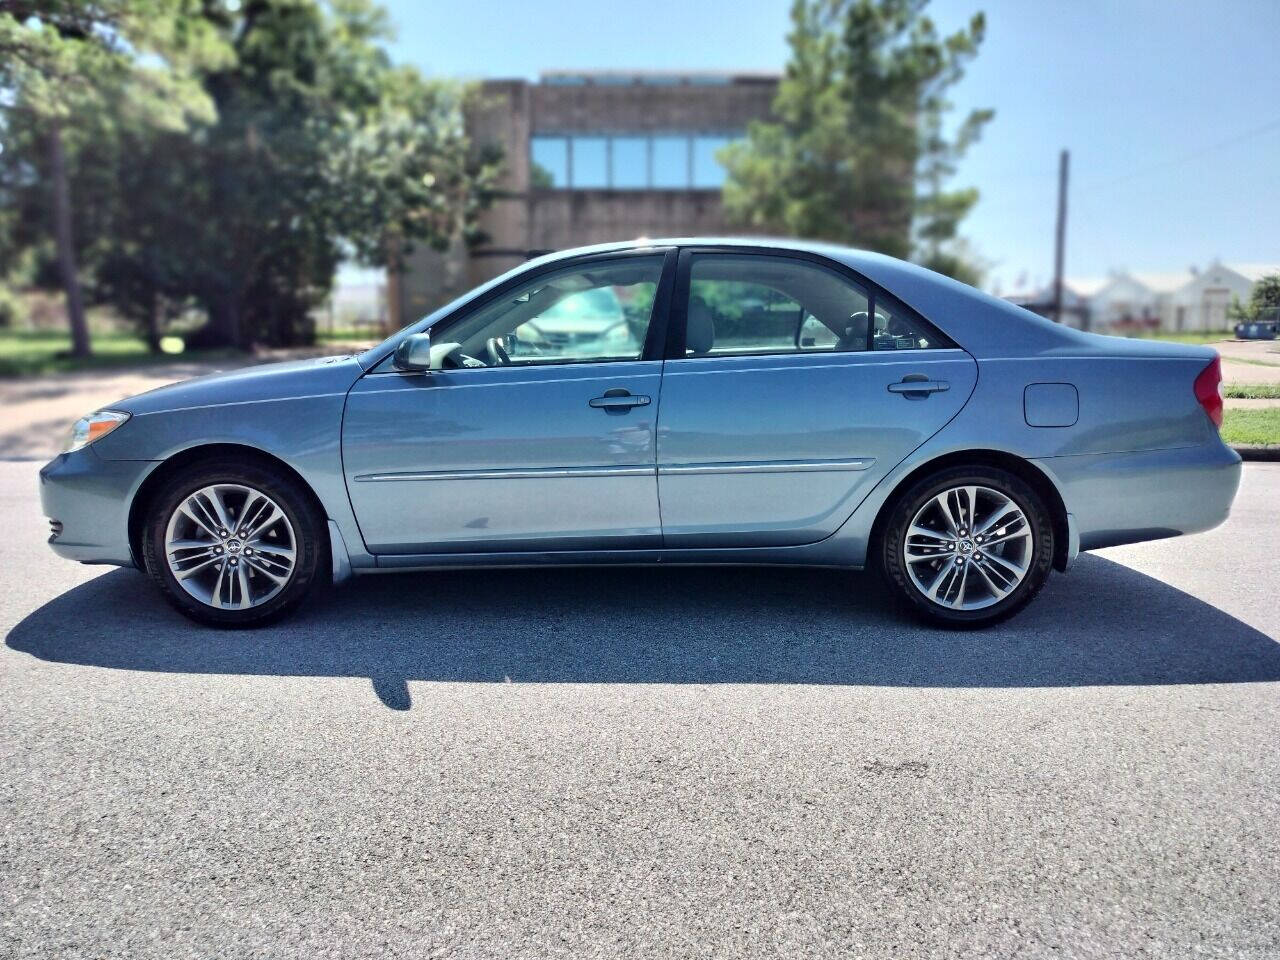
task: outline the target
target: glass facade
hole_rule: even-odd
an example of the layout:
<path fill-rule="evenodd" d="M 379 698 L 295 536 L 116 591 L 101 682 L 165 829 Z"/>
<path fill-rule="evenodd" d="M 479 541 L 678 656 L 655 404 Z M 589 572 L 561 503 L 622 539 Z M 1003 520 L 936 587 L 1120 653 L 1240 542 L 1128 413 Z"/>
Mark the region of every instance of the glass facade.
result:
<path fill-rule="evenodd" d="M 725 170 L 717 158 L 718 151 L 742 135 L 738 133 L 681 133 L 599 135 L 595 134 L 534 135 L 530 142 L 533 187 L 567 189 L 717 189 L 724 184 Z"/>

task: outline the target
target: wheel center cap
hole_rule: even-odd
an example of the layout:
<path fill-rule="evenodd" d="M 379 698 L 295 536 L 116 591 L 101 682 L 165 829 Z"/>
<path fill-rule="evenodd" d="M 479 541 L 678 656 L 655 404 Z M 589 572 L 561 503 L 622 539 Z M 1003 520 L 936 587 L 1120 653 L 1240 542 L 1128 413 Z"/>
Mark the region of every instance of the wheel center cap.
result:
<path fill-rule="evenodd" d="M 241 541 L 233 538 L 228 540 L 226 544 L 226 548 L 229 553 L 239 553 L 242 546 Z"/>
<path fill-rule="evenodd" d="M 959 550 L 963 553 L 969 553 L 973 548 L 972 542 L 968 540 L 962 540 L 959 544 Z"/>

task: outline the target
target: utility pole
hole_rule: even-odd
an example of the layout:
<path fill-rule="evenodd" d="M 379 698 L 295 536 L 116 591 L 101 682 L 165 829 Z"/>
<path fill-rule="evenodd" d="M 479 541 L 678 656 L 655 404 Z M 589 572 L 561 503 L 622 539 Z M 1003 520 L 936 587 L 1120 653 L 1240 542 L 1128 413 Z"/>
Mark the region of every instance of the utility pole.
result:
<path fill-rule="evenodd" d="M 1065 149 L 1060 152 L 1058 200 L 1056 228 L 1053 297 L 1053 320 L 1058 323 L 1062 323 L 1062 307 L 1063 277 L 1069 159 L 1069 151 Z"/>

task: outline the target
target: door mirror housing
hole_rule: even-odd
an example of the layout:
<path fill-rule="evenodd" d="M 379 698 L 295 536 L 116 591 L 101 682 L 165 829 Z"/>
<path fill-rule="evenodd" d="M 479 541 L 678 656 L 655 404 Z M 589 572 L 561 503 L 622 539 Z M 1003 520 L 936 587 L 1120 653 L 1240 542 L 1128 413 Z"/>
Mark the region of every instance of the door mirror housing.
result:
<path fill-rule="evenodd" d="M 432 369 L 431 342 L 430 334 L 426 331 L 406 336 L 399 344 L 394 352 L 393 365 L 397 370 L 405 372 L 428 372 Z"/>

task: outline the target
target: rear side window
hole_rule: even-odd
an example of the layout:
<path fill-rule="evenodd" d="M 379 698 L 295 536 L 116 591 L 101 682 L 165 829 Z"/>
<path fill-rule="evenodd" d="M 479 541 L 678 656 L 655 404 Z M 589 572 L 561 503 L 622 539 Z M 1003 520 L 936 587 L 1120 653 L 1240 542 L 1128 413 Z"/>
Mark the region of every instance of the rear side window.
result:
<path fill-rule="evenodd" d="M 884 299 L 877 304 L 875 294 L 836 272 L 803 260 L 772 256 L 699 254 L 692 259 L 687 314 L 685 355 L 689 357 L 938 348 L 952 346 L 936 330 L 909 311 Z"/>
<path fill-rule="evenodd" d="M 874 313 L 874 325 L 871 343 L 872 350 L 904 350 L 951 346 L 950 341 L 946 341 L 930 326 L 911 313 L 900 308 L 891 307 L 887 303 L 876 302 Z"/>

